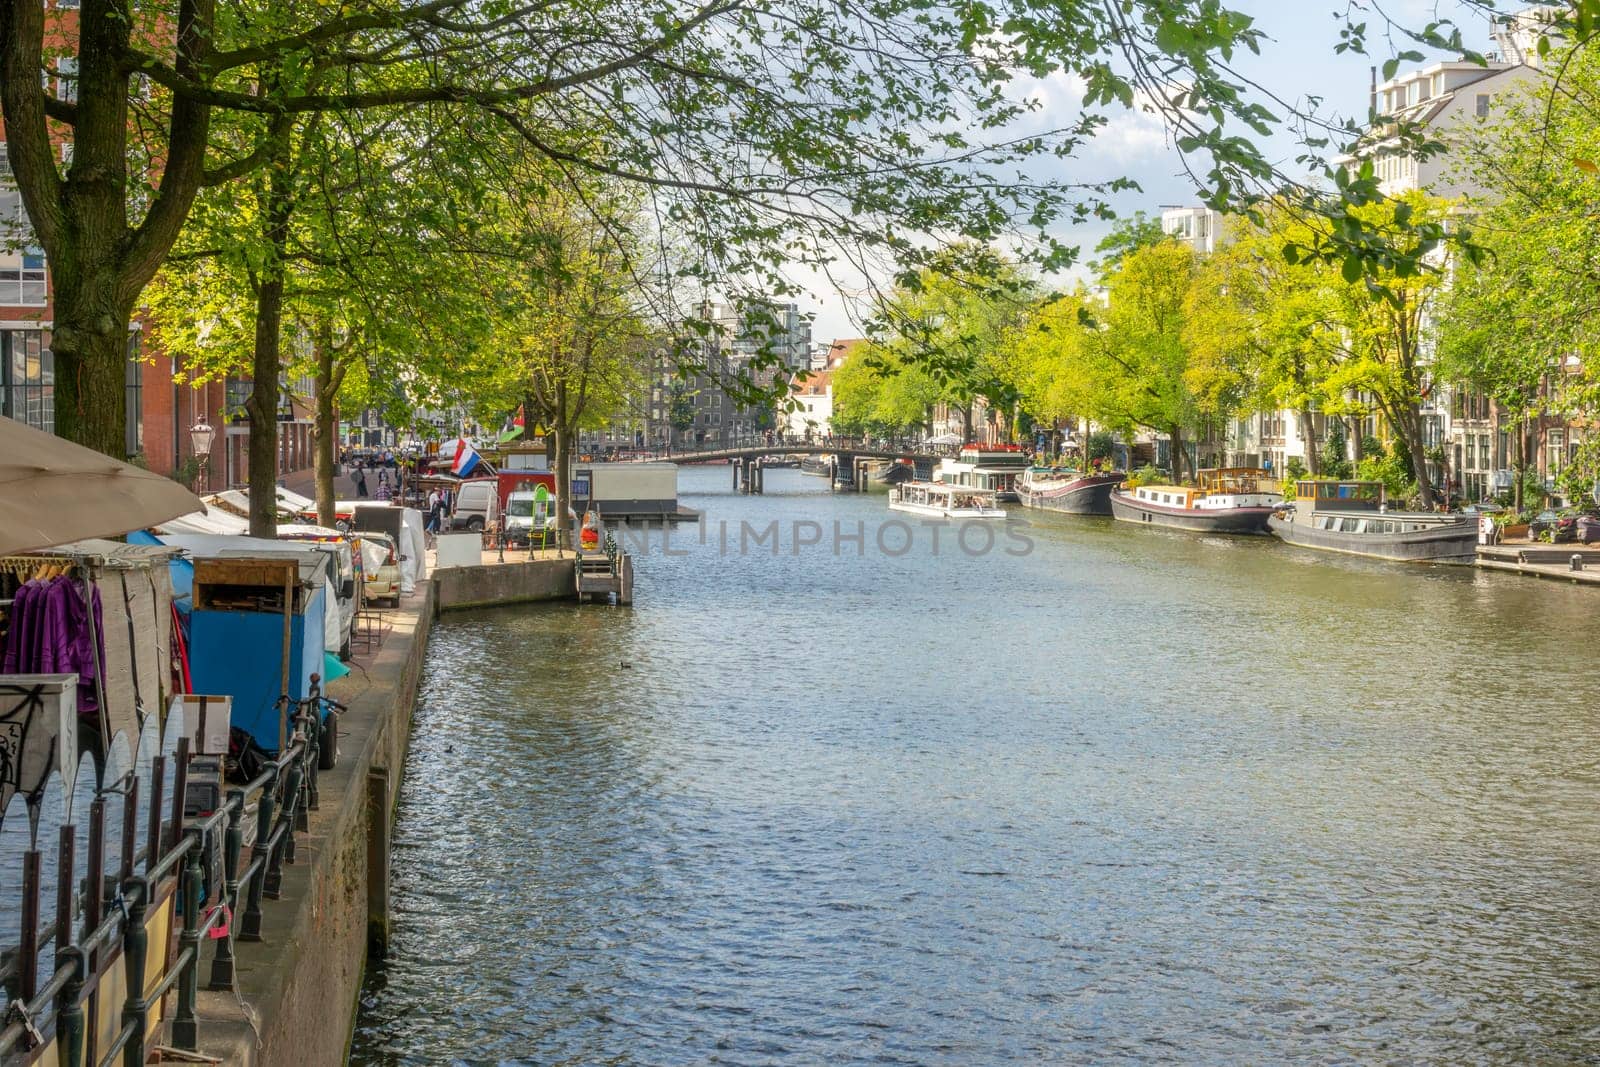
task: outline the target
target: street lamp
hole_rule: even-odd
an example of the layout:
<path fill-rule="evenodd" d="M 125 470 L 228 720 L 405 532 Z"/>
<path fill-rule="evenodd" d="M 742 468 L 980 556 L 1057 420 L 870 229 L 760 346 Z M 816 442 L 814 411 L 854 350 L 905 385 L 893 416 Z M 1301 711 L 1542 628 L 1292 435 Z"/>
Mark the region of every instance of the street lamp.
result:
<path fill-rule="evenodd" d="M 208 486 L 206 475 L 215 434 L 213 429 L 203 418 L 190 428 L 192 451 L 198 462 L 197 481 L 200 491 L 204 492 Z"/>

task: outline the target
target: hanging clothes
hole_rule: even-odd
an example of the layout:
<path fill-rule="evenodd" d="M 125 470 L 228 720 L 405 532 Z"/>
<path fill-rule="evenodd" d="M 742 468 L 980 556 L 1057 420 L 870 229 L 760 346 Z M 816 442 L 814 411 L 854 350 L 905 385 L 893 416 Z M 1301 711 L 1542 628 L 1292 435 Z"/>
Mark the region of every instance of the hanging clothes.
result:
<path fill-rule="evenodd" d="M 92 605 L 85 601 L 82 582 L 65 575 L 27 581 L 18 591 L 12 607 L 11 624 L 6 634 L 4 653 L 0 658 L 0 672 L 11 674 L 59 674 L 74 673 L 78 675 L 78 708 L 80 715 L 98 718 L 99 705 L 96 681 L 103 656 L 103 614 L 99 589 L 93 586 Z"/>

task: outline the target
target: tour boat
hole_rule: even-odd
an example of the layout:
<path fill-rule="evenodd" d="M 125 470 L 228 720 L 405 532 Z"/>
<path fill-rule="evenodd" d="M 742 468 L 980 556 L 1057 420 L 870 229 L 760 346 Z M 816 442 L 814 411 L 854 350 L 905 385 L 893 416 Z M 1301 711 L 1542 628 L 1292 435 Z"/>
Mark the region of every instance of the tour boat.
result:
<path fill-rule="evenodd" d="M 1296 498 L 1270 520 L 1270 530 L 1287 543 L 1310 548 L 1399 561 L 1467 564 L 1476 562 L 1478 523 L 1463 515 L 1385 510 L 1382 482 L 1301 480 L 1296 482 Z"/>
<path fill-rule="evenodd" d="M 890 488 L 889 509 L 927 516 L 957 519 L 983 519 L 1004 518 L 1006 512 L 997 506 L 995 491 L 978 488 L 934 482 L 909 481 Z"/>
<path fill-rule="evenodd" d="M 1019 502 L 1028 507 L 1079 515 L 1111 515 L 1110 494 L 1126 477 L 1122 472 L 1085 472 L 1033 466 L 1019 475 L 1014 483 Z"/>
<path fill-rule="evenodd" d="M 1014 484 L 1019 474 L 1026 470 L 1030 462 L 1029 453 L 1020 446 L 1004 444 L 969 444 L 962 447 L 956 457 L 944 457 L 932 476 L 936 482 L 993 491 L 997 500 L 1014 500 L 1018 498 Z"/>
<path fill-rule="evenodd" d="M 1154 485 L 1141 486 L 1132 491 L 1116 490 L 1110 495 L 1113 516 L 1120 521 L 1171 527 L 1200 532 L 1235 534 L 1266 534 L 1268 520 L 1282 501 L 1281 494 L 1261 489 L 1261 483 L 1270 480 L 1270 472 L 1253 468 L 1218 468 L 1198 471 L 1198 486 Z"/>

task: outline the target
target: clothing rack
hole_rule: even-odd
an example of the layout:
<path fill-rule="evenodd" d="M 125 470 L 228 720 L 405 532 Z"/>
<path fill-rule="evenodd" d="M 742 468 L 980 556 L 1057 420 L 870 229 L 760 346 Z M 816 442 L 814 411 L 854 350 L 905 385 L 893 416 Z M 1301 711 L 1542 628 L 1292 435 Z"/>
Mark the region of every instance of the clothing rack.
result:
<path fill-rule="evenodd" d="M 0 573 L 10 574 L 20 586 L 26 580 L 69 576 L 80 580 L 92 632 L 94 616 L 93 573 L 86 556 L 57 551 L 42 551 L 36 553 L 0 556 Z M 105 636 L 103 632 L 93 636 L 90 642 L 95 661 L 95 686 L 102 747 L 110 744 L 111 731 L 105 688 Z M 14 598 L 4 603 L 8 608 L 14 604 Z"/>

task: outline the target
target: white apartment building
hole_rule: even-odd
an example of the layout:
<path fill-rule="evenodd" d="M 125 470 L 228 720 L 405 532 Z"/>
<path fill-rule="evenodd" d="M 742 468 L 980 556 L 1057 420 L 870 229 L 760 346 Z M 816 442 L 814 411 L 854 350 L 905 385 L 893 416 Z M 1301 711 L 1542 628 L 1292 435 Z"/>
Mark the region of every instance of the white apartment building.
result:
<path fill-rule="evenodd" d="M 1198 253 L 1205 254 L 1215 251 L 1226 239 L 1223 231 L 1224 217 L 1221 213 L 1203 206 L 1162 205 L 1161 210 L 1161 227 L 1164 233 L 1189 246 Z"/>

